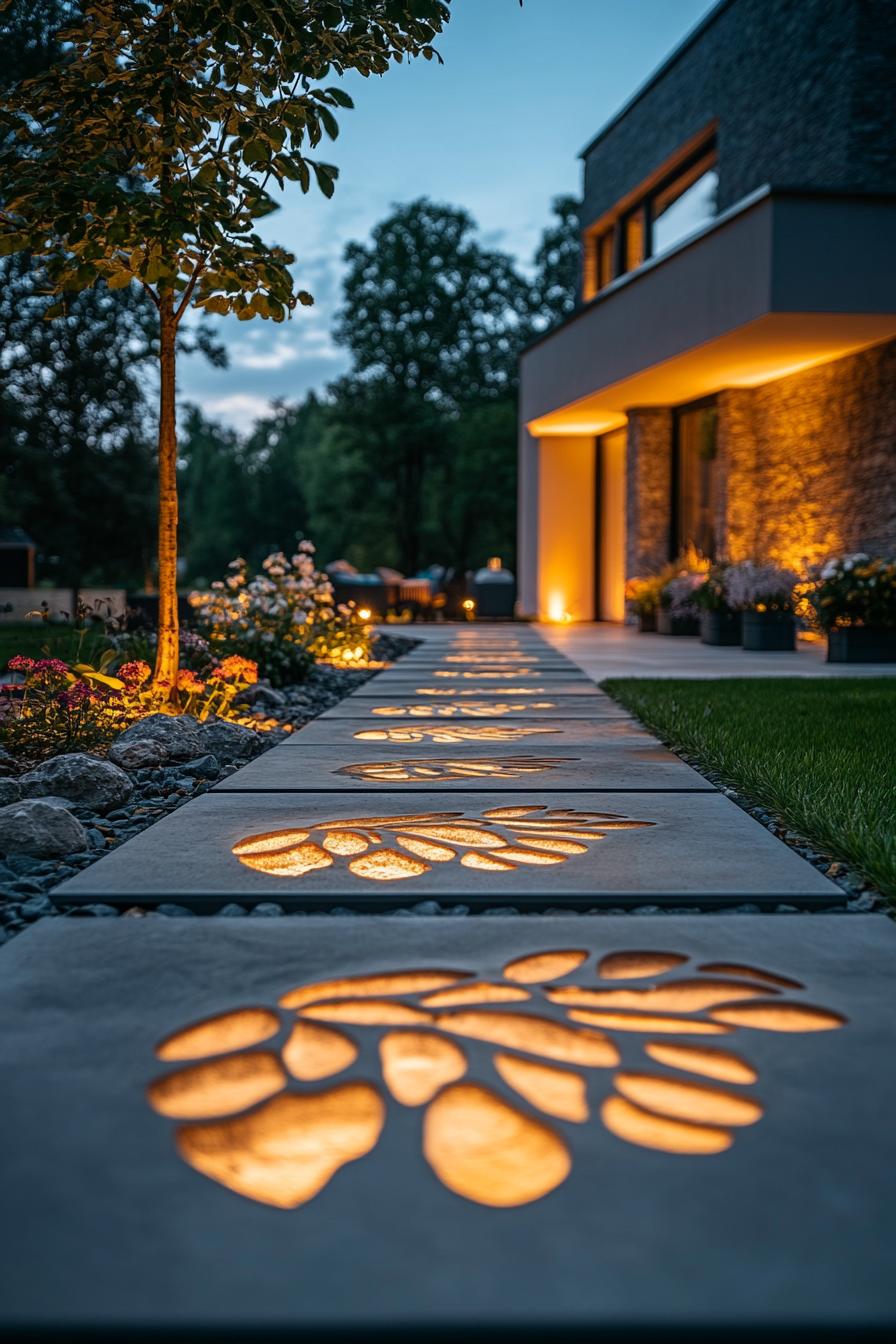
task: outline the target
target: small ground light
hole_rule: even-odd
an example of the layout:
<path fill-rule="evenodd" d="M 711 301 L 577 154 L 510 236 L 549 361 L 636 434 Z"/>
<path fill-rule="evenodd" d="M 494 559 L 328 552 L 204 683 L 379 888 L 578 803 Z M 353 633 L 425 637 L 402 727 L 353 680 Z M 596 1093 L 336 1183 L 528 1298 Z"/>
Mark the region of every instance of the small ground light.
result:
<path fill-rule="evenodd" d="M 462 601 L 461 605 L 462 609 L 466 616 L 466 619 L 470 620 L 474 619 L 476 606 L 475 600 L 471 598 L 467 598 Z"/>
<path fill-rule="evenodd" d="M 372 613 L 371 609 L 365 607 L 359 609 L 358 614 L 359 618 L 364 621 L 367 621 L 371 619 Z"/>

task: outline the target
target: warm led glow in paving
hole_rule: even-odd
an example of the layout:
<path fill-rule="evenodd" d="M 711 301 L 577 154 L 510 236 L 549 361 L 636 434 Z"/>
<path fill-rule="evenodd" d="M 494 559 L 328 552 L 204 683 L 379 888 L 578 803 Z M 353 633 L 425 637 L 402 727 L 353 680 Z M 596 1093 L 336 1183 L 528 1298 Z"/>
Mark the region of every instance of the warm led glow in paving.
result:
<path fill-rule="evenodd" d="M 351 1039 L 341 1032 L 315 1023 L 300 1021 L 295 1024 L 282 1051 L 283 1062 L 292 1076 L 304 1081 L 315 1081 L 341 1072 L 355 1062 L 359 1053 L 357 1047 Z"/>
<path fill-rule="evenodd" d="M 616 951 L 594 961 L 584 949 L 542 949 L 509 958 L 500 977 L 492 970 L 415 969 L 368 972 L 301 984 L 281 994 L 278 1011 L 260 1006 L 209 1017 L 165 1038 L 155 1052 L 166 1060 L 209 1057 L 162 1075 L 146 1090 L 150 1106 L 163 1117 L 181 1122 L 174 1131 L 177 1151 L 197 1171 L 249 1199 L 287 1209 L 311 1200 L 345 1164 L 368 1154 L 377 1144 L 390 1105 L 424 1109 L 418 1133 L 424 1156 L 443 1185 L 459 1196 L 486 1207 L 512 1208 L 546 1196 L 570 1175 L 580 1126 L 599 1123 L 616 1139 L 666 1155 L 720 1155 L 732 1146 L 737 1129 L 758 1123 L 775 1102 L 768 1087 L 760 1100 L 745 1090 L 760 1078 L 755 1066 L 731 1050 L 662 1036 L 731 1035 L 739 1026 L 770 1032 L 834 1030 L 845 1024 L 838 1013 L 785 998 L 788 977 L 751 968 L 760 985 L 747 983 L 747 969 L 728 961 L 706 962 L 698 972 L 678 974 L 689 958 L 681 954 Z M 606 1001 L 631 996 L 639 1004 L 674 1003 L 679 1013 L 572 1009 L 561 1019 L 564 1003 Z M 352 1067 L 370 1069 L 375 1058 L 383 1079 L 362 1077 L 316 1092 L 307 1087 Z M 663 984 L 608 990 L 594 987 L 595 969 L 608 978 L 658 978 Z M 495 1075 L 502 1085 L 552 1122 L 545 1123 L 494 1091 Z M 531 819 L 529 807 L 492 809 L 504 826 Z M 600 1091 L 599 1117 L 591 1117 L 588 1089 Z M 639 1046 L 657 1069 L 638 1068 L 634 1053 Z M 359 1033 L 374 1032 L 373 1050 L 359 1050 Z M 277 1036 L 279 1048 L 256 1049 L 258 1042 Z M 718 1004 L 720 987 L 741 997 Z M 473 848 L 468 857 L 492 861 L 492 855 Z M 555 980 L 578 974 L 579 983 L 559 986 Z M 790 1070 L 807 1067 L 796 1052 Z M 612 1032 L 625 1041 L 625 1066 L 621 1052 Z M 780 995 L 767 981 L 780 979 Z"/>
<path fill-rule="evenodd" d="M 345 1164 L 368 1154 L 378 1141 L 385 1118 L 385 1105 L 374 1087 L 353 1082 L 316 1095 L 283 1095 L 244 1118 L 181 1128 L 177 1135 L 178 1152 L 192 1167 L 243 1196 L 281 1208 L 294 1208 L 313 1198 Z"/>
<path fill-rule="evenodd" d="M 598 965 L 598 974 L 603 979 L 628 979 L 643 978 L 667 972 L 686 962 L 687 958 L 680 955 L 660 952 L 644 952 L 639 951 L 609 954 L 601 959 Z"/>
<path fill-rule="evenodd" d="M 518 756 L 503 758 L 442 758 L 438 757 L 352 764 L 341 768 L 333 773 L 372 782 L 393 784 L 418 781 L 459 780 L 485 778 L 499 783 L 503 780 L 520 778 L 525 775 L 542 773 L 569 764 L 574 764 L 578 758 L 568 757 L 545 757 Z"/>
<path fill-rule="evenodd" d="M 508 714 L 519 713 L 529 710 L 553 710 L 558 707 L 554 702 L 544 701 L 528 703 L 493 702 L 487 701 L 465 701 L 461 703 L 430 704 L 432 703 L 377 706 L 370 708 L 370 714 L 388 717 L 451 717 L 458 715 L 473 717 L 500 717 Z M 516 694 L 530 694 L 534 692 L 523 691 Z"/>
<path fill-rule="evenodd" d="M 566 1144 L 552 1129 L 516 1110 L 491 1092 L 475 1084 L 457 1084 L 445 1090 L 426 1110 L 422 1151 L 443 1185 L 466 1199 L 491 1207 L 516 1207 L 544 1197 L 565 1180 L 573 1164 Z"/>
<path fill-rule="evenodd" d="M 477 695 L 481 693 L 478 689 L 427 687 L 417 687 L 414 694 L 434 697 L 449 696 L 467 697 Z M 548 694 L 547 688 L 542 686 L 529 688 L 517 686 L 502 688 L 503 693 L 510 695 L 523 696 Z"/>
<path fill-rule="evenodd" d="M 428 741 L 439 743 L 456 743 L 468 741 L 499 742 L 517 741 L 522 737 L 539 734 L 556 734 L 560 732 L 560 728 L 545 726 L 499 725 L 439 725 L 421 725 L 362 730 L 353 734 L 356 740 L 381 742 L 386 741 L 398 743 L 416 743 Z"/>
<path fill-rule="evenodd" d="M 155 1081 L 148 1090 L 149 1103 L 160 1114 L 179 1119 L 195 1119 L 243 1110 L 279 1092 L 287 1079 L 277 1055 L 266 1052 L 254 1052 L 249 1054 L 238 1054 L 190 1066 Z"/>
<path fill-rule="evenodd" d="M 504 974 L 507 979 L 518 983 L 529 984 L 555 980 L 569 974 L 580 966 L 588 957 L 587 950 L 564 950 L 537 954 L 513 960 L 504 967 Z"/>
<path fill-rule="evenodd" d="M 502 1079 L 525 1099 L 551 1116 L 576 1123 L 582 1123 L 589 1118 L 585 1079 L 579 1074 L 498 1051 L 494 1058 L 495 1067 Z"/>
<path fill-rule="evenodd" d="M 333 865 L 335 859 L 349 856 L 348 871 L 358 878 L 376 881 L 396 881 L 425 875 L 436 864 L 456 861 L 484 872 L 509 872 L 521 867 L 558 865 L 587 853 L 588 846 L 615 831 L 642 829 L 654 823 L 623 818 L 620 814 L 549 808 L 541 804 L 487 809 L 471 817 L 456 811 L 356 818 L 309 823 L 307 830 L 292 829 L 253 836 L 235 845 L 232 851 L 242 864 L 270 876 L 292 878 Z M 489 861 L 477 861 L 469 851 L 486 851 Z M 317 832 L 322 843 L 307 838 Z"/>
<path fill-rule="evenodd" d="M 762 983 L 784 988 L 799 989 L 805 988 L 799 981 L 764 970 L 739 963 L 714 962 L 701 964 L 698 970 L 723 976 L 737 976 L 760 981 Z"/>
<path fill-rule="evenodd" d="M 446 1085 L 464 1076 L 467 1068 L 466 1056 L 458 1045 L 431 1032 L 405 1031 L 389 1033 L 381 1039 L 379 1050 L 384 1080 L 394 1098 L 404 1105 L 414 1107 L 426 1104 Z"/>
<path fill-rule="evenodd" d="M 721 1081 L 745 1085 L 754 1083 L 758 1076 L 754 1068 L 733 1052 L 714 1047 L 662 1042 L 647 1042 L 644 1047 L 646 1054 L 656 1062 L 675 1068 L 679 1068 Z"/>
<path fill-rule="evenodd" d="M 745 985 L 736 981 L 715 979 L 686 979 L 670 985 L 638 989 L 615 989 L 609 990 L 572 987 L 560 987 L 548 991 L 549 997 L 555 1002 L 578 1007 L 610 1007 L 682 1012 L 701 1010 L 715 1005 L 764 997 L 769 993 L 769 989 Z"/>
<path fill-rule="evenodd" d="M 601 1119 L 606 1128 L 618 1137 L 632 1144 L 672 1154 L 689 1155 L 711 1155 L 724 1152 L 732 1146 L 733 1137 L 727 1129 L 676 1121 L 647 1111 L 619 1097 L 610 1097 L 601 1106 Z"/>
<path fill-rule="evenodd" d="M 710 1015 L 716 1021 L 734 1026 L 745 1026 L 774 1032 L 799 1032 L 832 1030 L 842 1026 L 845 1020 L 837 1014 L 803 1004 L 766 1002 L 724 1006 L 714 1009 Z"/>
<path fill-rule="evenodd" d="M 156 1051 L 157 1057 L 165 1061 L 185 1060 L 229 1052 L 261 1042 L 276 1034 L 280 1025 L 277 1015 L 265 1009 L 241 1009 L 211 1018 L 192 1027 L 174 1033 L 161 1042 Z"/>

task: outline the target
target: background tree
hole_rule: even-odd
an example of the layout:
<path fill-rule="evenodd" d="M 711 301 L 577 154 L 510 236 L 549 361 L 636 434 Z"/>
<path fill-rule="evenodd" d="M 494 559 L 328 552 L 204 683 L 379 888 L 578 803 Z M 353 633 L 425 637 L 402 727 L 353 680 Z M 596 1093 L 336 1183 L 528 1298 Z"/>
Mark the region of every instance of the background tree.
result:
<path fill-rule="evenodd" d="M 84 0 L 81 13 L 64 34 L 66 57 L 15 87 L 0 107 L 0 246 L 4 252 L 33 251 L 60 300 L 47 315 L 64 315 L 68 297 L 103 281 L 113 290 L 138 284 L 159 315 L 159 632 L 155 684 L 174 693 L 178 664 L 177 585 L 177 468 L 175 378 L 177 328 L 190 308 L 279 321 L 311 296 L 293 285 L 290 253 L 261 239 L 254 226 L 275 207 L 268 186 L 295 180 L 307 191 L 313 177 L 326 195 L 332 194 L 337 169 L 309 156 L 324 137 L 338 134 L 334 108 L 352 105 L 343 89 L 321 84 L 332 73 L 382 74 L 406 55 L 434 56 L 432 42 L 449 18 L 448 0 L 271 0 L 256 11 L 236 0 Z"/>
<path fill-rule="evenodd" d="M 406 572 L 417 570 L 422 558 L 426 490 L 437 478 L 449 449 L 451 428 L 463 410 L 514 395 L 519 341 L 527 304 L 526 288 L 509 256 L 483 247 L 476 237 L 474 221 L 464 210 L 422 199 L 398 207 L 374 229 L 369 244 L 353 243 L 347 247 L 343 300 L 334 335 L 352 355 L 352 373 L 337 389 L 338 404 L 350 412 L 343 419 L 343 433 L 351 435 L 351 420 L 377 447 L 380 469 L 389 482 L 398 541 L 398 564 Z M 350 408 L 361 401 L 375 416 L 352 417 Z"/>
<path fill-rule="evenodd" d="M 534 330 L 539 331 L 552 327 L 563 320 L 574 311 L 580 281 L 581 251 L 579 215 L 580 202 L 575 196 L 563 195 L 555 198 L 552 203 L 553 221 L 545 230 L 535 256 L 535 274 L 530 302 Z"/>

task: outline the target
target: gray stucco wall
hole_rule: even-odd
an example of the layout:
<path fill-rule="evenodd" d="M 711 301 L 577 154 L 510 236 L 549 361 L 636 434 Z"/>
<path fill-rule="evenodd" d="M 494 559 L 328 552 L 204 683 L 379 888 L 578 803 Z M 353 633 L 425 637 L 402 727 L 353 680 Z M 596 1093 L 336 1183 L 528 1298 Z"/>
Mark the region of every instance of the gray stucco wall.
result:
<path fill-rule="evenodd" d="M 896 118 L 893 114 L 893 71 L 896 58 L 896 0 L 729 0 L 718 7 L 702 31 L 585 154 L 583 227 L 587 227 L 637 186 L 686 141 L 717 119 L 719 154 L 719 209 L 727 208 L 761 185 L 804 186 L 833 190 L 896 191 Z"/>

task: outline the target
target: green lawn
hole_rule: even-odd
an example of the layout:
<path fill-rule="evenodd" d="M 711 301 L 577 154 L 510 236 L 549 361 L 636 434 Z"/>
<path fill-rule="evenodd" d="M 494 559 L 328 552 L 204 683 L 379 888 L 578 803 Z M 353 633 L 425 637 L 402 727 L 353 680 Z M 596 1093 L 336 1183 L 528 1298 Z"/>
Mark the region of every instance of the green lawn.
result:
<path fill-rule="evenodd" d="M 778 816 L 817 847 L 856 867 L 880 890 L 896 900 L 896 678 L 841 678 L 834 679 L 772 678 L 709 680 L 610 679 L 602 687 L 664 740 L 722 778 L 749 799 Z"/>
<path fill-rule="evenodd" d="M 0 670 L 6 668 L 9 658 L 18 653 L 37 659 L 48 656 L 58 657 L 69 662 L 78 656 L 78 632 L 63 623 L 46 624 L 38 620 L 24 622 L 12 622 L 0 621 Z M 81 661 L 92 662 L 108 644 L 108 639 L 101 633 L 85 635 L 80 648 Z M 49 650 L 49 654 L 44 652 L 45 645 Z"/>

